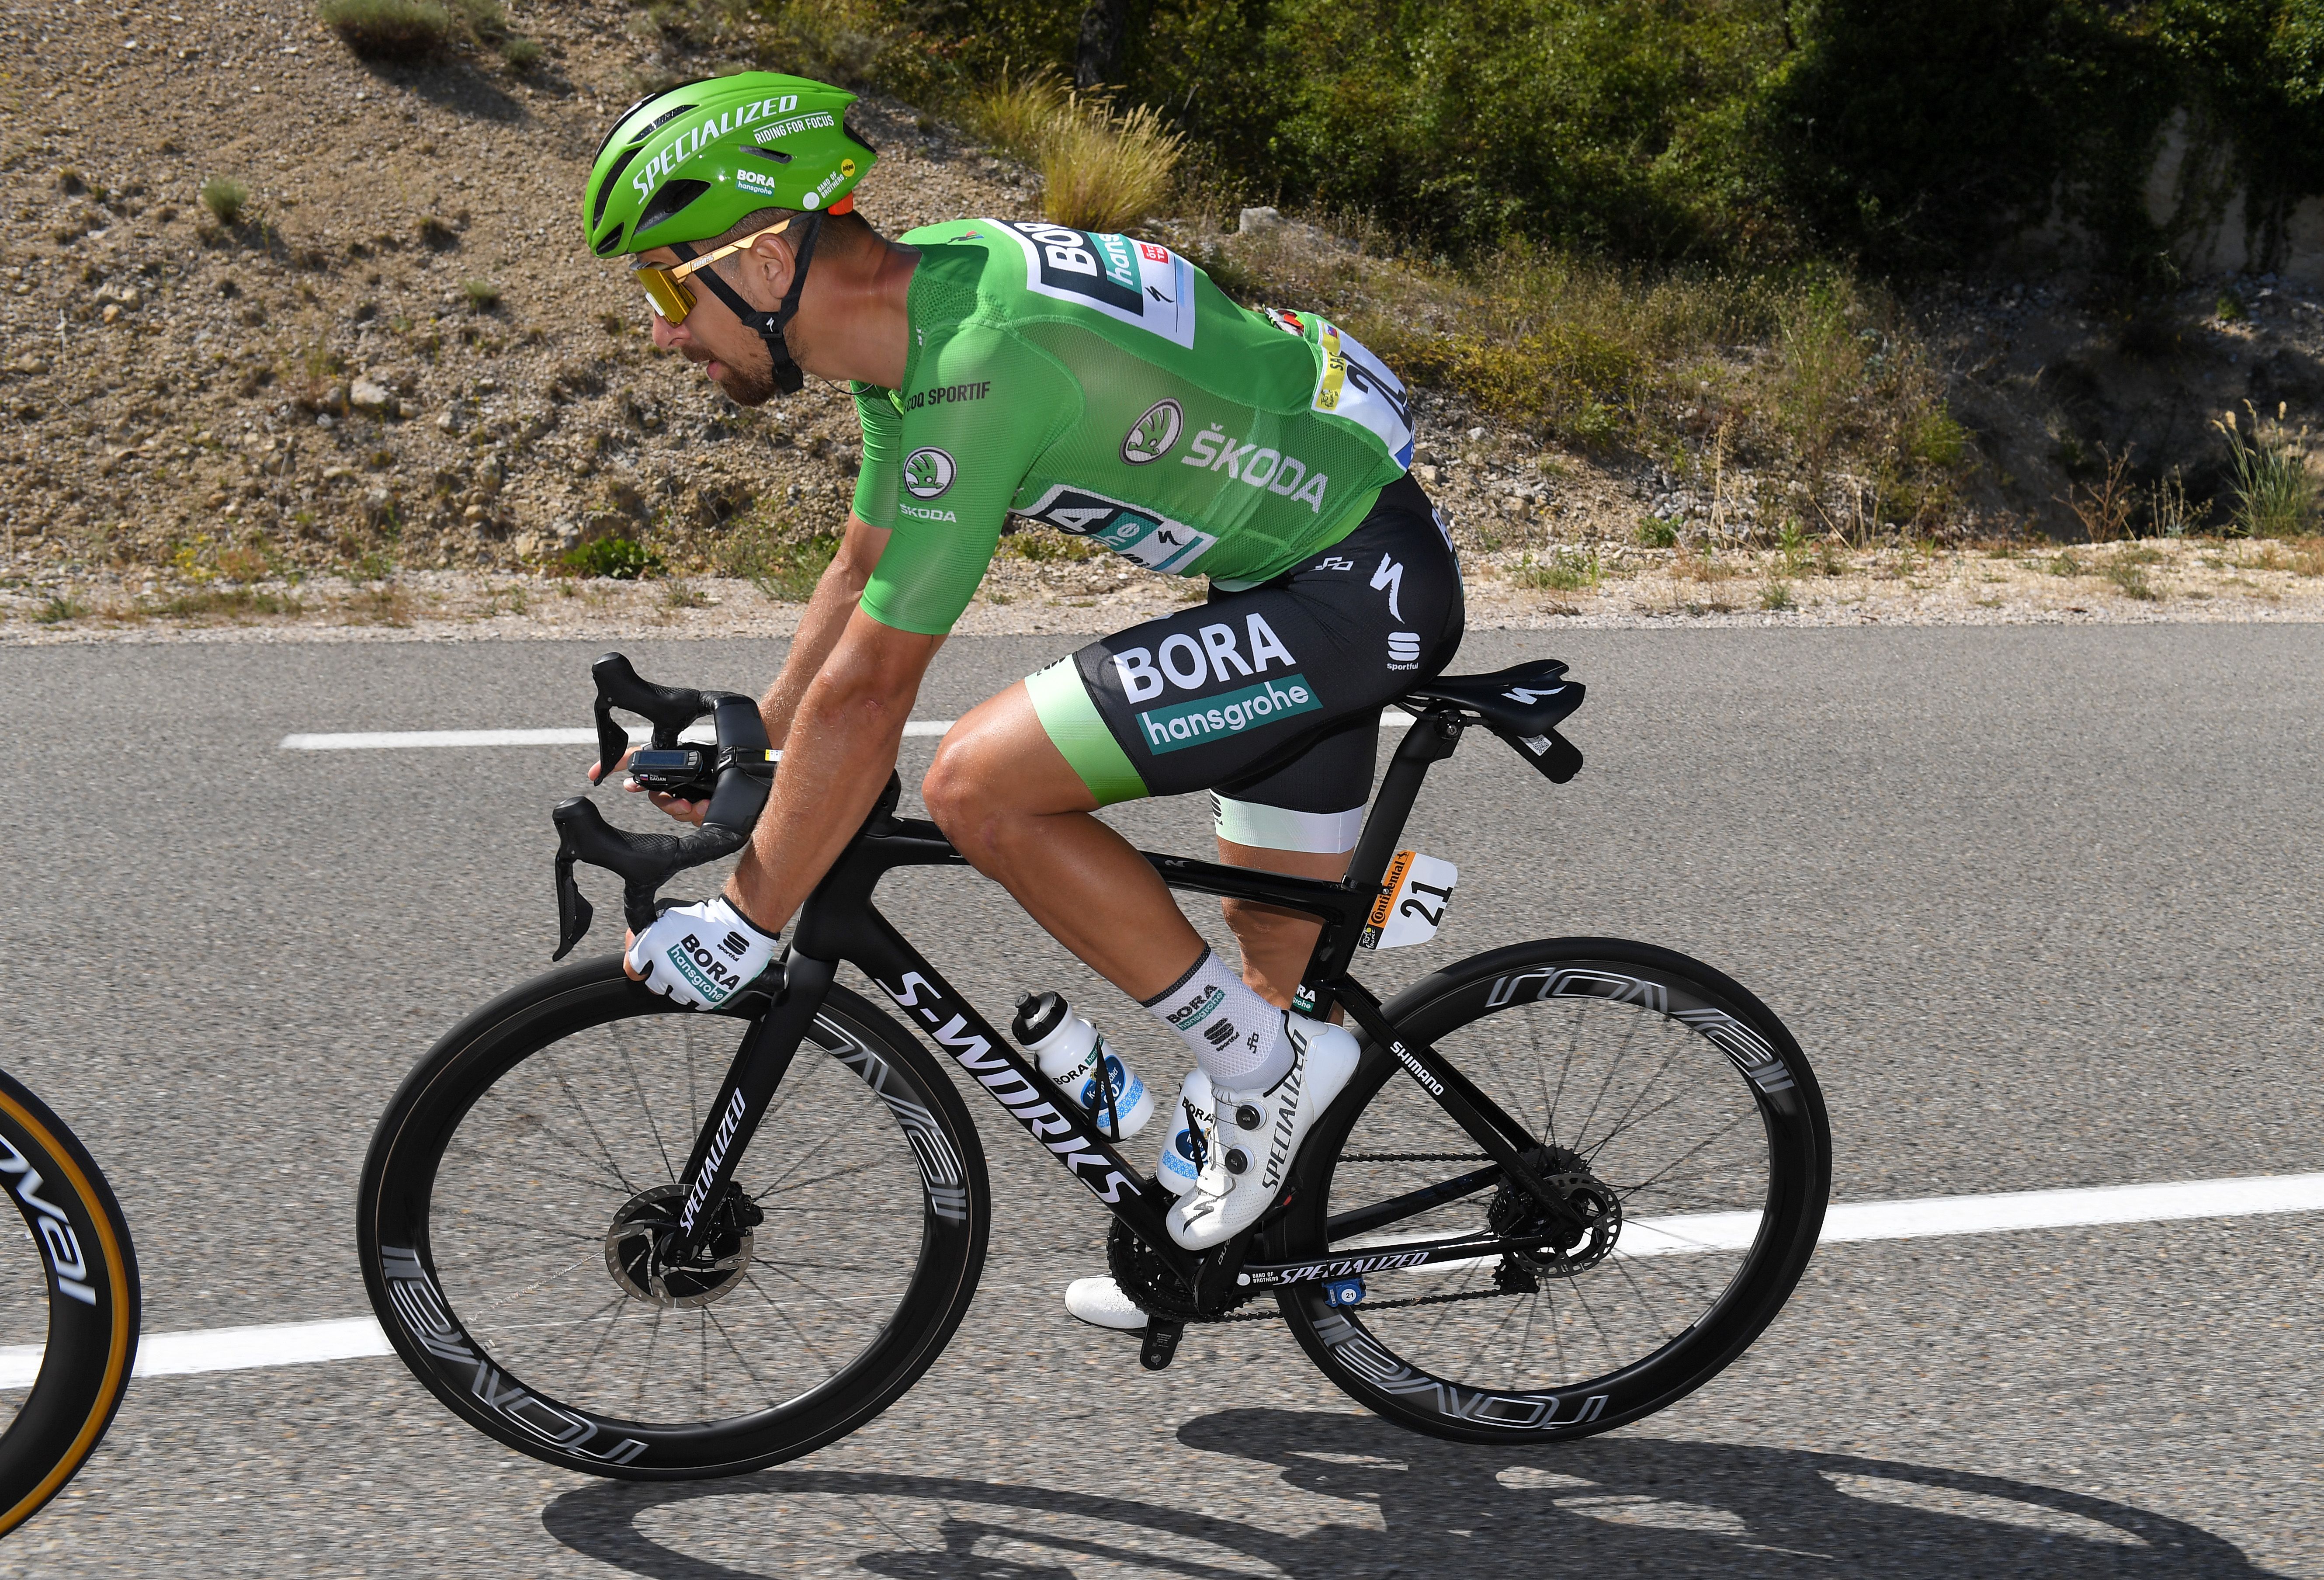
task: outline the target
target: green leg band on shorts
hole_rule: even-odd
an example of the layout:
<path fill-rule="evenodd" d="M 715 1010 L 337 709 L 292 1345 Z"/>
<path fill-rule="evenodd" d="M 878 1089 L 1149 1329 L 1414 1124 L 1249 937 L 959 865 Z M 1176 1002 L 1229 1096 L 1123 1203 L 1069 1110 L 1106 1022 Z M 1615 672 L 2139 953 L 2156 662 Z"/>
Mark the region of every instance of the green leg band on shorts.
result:
<path fill-rule="evenodd" d="M 1025 684 L 1045 732 L 1102 806 L 1148 797 L 1148 790 L 1093 705 L 1073 659 L 1069 656 L 1026 679 Z"/>

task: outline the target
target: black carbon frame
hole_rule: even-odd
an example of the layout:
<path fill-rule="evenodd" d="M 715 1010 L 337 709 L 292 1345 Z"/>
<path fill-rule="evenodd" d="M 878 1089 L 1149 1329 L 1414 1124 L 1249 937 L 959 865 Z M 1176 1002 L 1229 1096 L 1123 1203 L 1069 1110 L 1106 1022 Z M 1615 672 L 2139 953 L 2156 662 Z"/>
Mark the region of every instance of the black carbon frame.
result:
<path fill-rule="evenodd" d="M 935 823 L 891 815 L 900 790 L 893 778 L 865 825 L 803 906 L 783 961 L 781 985 L 742 1038 L 682 1174 L 687 1202 L 670 1254 L 690 1253 L 701 1208 L 724 1192 L 831 985 L 841 960 L 856 966 L 945 1052 L 1177 1275 L 1201 1305 L 1221 1304 L 1238 1278 L 1250 1232 L 1207 1253 L 1188 1252 L 1169 1237 L 1164 1219 L 1173 1198 L 1117 1151 L 1093 1119 L 974 1009 L 875 907 L 872 892 L 896 867 L 967 864 Z M 1431 711 L 1416 719 L 1392 758 L 1343 882 L 1335 883 L 1147 852 L 1141 853 L 1170 887 L 1305 911 L 1323 923 L 1300 988 L 1300 1012 L 1321 1018 L 1337 1003 L 1479 1145 L 1558 1223 L 1573 1231 L 1587 1226 L 1521 1159 L 1538 1141 L 1426 1045 L 1409 1047 L 1381 1017 L 1379 1001 L 1347 973 L 1428 766 L 1452 754 L 1464 727 L 1457 715 Z M 1537 1249 L 1537 1238 L 1401 1247 L 1397 1265 Z M 1252 1288 L 1312 1280 L 1330 1264 L 1253 1265 L 1240 1282 Z"/>

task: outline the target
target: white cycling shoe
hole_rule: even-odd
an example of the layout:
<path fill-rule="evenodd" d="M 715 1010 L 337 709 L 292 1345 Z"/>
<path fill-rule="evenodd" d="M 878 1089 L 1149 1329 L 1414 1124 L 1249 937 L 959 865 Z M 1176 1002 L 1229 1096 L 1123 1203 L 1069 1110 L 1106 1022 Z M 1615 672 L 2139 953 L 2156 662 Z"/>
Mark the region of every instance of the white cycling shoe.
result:
<path fill-rule="evenodd" d="M 1297 1150 L 1313 1123 L 1342 1089 L 1358 1065 L 1358 1041 L 1344 1028 L 1286 1012 L 1283 1025 L 1295 1054 L 1292 1069 L 1269 1089 L 1248 1091 L 1214 1087 L 1212 1132 L 1197 1180 L 1167 1214 L 1167 1231 L 1181 1248 L 1201 1252 L 1222 1243 L 1255 1223 L 1278 1197 Z"/>
<path fill-rule="evenodd" d="M 1148 1325 L 1148 1314 L 1130 1300 L 1111 1277 L 1102 1276 L 1074 1280 L 1065 1291 L 1065 1302 L 1068 1313 L 1081 1321 L 1100 1327 L 1123 1331 L 1143 1331 Z"/>

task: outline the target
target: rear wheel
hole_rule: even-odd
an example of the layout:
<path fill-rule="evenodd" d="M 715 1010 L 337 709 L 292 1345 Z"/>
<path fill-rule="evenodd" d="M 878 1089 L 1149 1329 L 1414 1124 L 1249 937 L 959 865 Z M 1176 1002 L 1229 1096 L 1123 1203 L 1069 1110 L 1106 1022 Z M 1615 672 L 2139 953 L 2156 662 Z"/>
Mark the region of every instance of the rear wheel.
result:
<path fill-rule="evenodd" d="M 51 1111 L 18 1082 L 0 1073 L 0 1182 L 23 1221 L 21 1235 L 0 1235 L 9 1247 L 0 1253 L 0 1399 L 14 1398 L 14 1418 L 0 1438 L 0 1536 L 22 1524 L 55 1495 L 95 1451 L 123 1400 L 134 1363 L 140 1320 L 140 1289 L 134 1251 L 118 1204 L 90 1156 Z"/>
<path fill-rule="evenodd" d="M 1583 1223 L 1551 1246 L 1362 1274 L 1358 1287 L 1298 1284 L 1277 1291 L 1283 1311 L 1308 1354 L 1347 1392 L 1377 1412 L 1430 1435 L 1480 1443 L 1580 1437 L 1663 1409 L 1729 1364 L 1768 1324 L 1797 1282 L 1815 1245 L 1830 1184 L 1830 1134 L 1818 1085 L 1791 1034 L 1757 999 L 1711 968 L 1666 950 L 1618 940 L 1576 939 L 1521 945 L 1471 958 L 1416 984 L 1385 1008 L 1402 1038 L 1432 1046 L 1531 1132 L 1530 1161 Z M 1536 1200 L 1508 1177 L 1386 1051 L 1368 1045 L 1356 1076 L 1302 1148 L 1294 1207 L 1268 1236 L 1268 1261 L 1362 1260 L 1422 1240 L 1538 1238 L 1552 1228 Z"/>
<path fill-rule="evenodd" d="M 669 1479 L 733 1474 L 797 1456 L 855 1429 L 901 1394 L 941 1351 L 969 1304 L 983 1255 L 991 1205 L 980 1146 L 954 1090 L 911 1036 L 856 994 L 833 989 L 739 1164 L 707 1255 L 680 1270 L 653 1257 L 653 1231 L 679 1206 L 678 1178 L 761 994 L 727 1014 L 688 1013 L 627 979 L 612 956 L 557 970 L 484 1007 L 447 1036 L 408 1079 L 378 1129 L 363 1175 L 360 1235 L 367 1285 L 379 1317 L 405 1363 L 447 1406 L 497 1440 L 558 1465 L 622 1478 Z"/>

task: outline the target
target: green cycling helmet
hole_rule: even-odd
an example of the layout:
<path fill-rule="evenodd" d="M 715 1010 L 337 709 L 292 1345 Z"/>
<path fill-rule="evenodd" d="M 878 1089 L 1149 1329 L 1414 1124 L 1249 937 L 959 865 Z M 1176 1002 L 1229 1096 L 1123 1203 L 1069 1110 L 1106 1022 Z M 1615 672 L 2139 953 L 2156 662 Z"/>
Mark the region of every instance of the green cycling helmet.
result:
<path fill-rule="evenodd" d="M 777 208 L 811 212 L 848 212 L 853 189 L 876 162 L 876 151 L 844 121 L 857 96 L 835 87 L 791 75 L 751 71 L 686 84 L 641 99 L 620 117 L 597 152 L 584 196 L 585 231 L 592 252 L 607 257 L 719 236 L 758 209 Z"/>
<path fill-rule="evenodd" d="M 599 144 L 581 200 L 581 223 L 591 251 L 604 259 L 665 246 L 691 263 L 696 243 L 728 231 L 761 208 L 790 208 L 807 216 L 796 236 L 790 289 L 772 313 L 753 306 L 710 267 L 692 274 L 765 343 L 777 389 L 792 395 L 807 380 L 783 339 L 783 328 L 796 315 L 825 214 L 844 214 L 855 206 L 855 186 L 881 157 L 845 120 L 855 96 L 844 88 L 773 71 L 740 71 L 681 85 L 632 104 Z"/>

